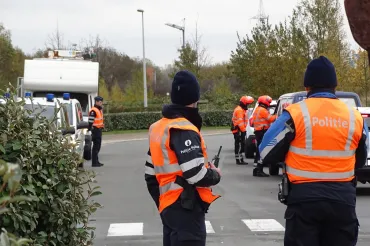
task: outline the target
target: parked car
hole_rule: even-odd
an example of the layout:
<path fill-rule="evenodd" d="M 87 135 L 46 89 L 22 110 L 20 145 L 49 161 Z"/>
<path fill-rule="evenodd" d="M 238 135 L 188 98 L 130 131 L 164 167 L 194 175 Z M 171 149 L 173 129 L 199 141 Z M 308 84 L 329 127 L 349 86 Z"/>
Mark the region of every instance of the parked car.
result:
<path fill-rule="evenodd" d="M 368 151 L 368 153 L 367 162 L 363 168 L 356 170 L 356 172 L 355 173 L 357 177 L 357 181 L 364 184 L 366 183 L 370 183 L 370 151 Z M 364 118 L 364 122 L 365 121 L 367 125 L 369 130 L 370 130 L 370 107 L 359 107 L 357 108 L 361 114 Z M 370 146 L 370 137 L 369 139 L 368 146 Z"/>
<path fill-rule="evenodd" d="M 254 158 L 254 157 L 256 150 L 256 143 L 254 131 L 254 128 L 250 126 L 249 121 L 249 120 L 252 116 L 258 105 L 258 103 L 257 102 L 254 108 L 252 108 L 248 109 L 247 116 L 248 119 L 247 124 L 246 130 L 245 147 L 244 152 L 245 150 L 245 157 L 248 158 Z M 275 108 L 277 104 L 277 101 L 275 100 L 274 99 L 271 103 L 269 108 L 268 109 L 272 115 L 275 111 Z"/>
<path fill-rule="evenodd" d="M 280 96 L 277 103 L 274 114 L 278 115 L 279 117 L 282 113 L 284 108 L 290 105 L 291 104 L 299 102 L 307 98 L 307 92 L 305 91 L 299 91 L 301 92 L 296 92 L 285 94 Z M 336 91 L 336 93 L 335 93 L 337 97 L 348 105 L 357 108 L 362 106 L 361 101 L 359 97 L 356 93 L 352 92 Z M 279 168 L 280 166 L 276 163 L 269 163 L 269 174 L 272 175 L 278 175 L 279 173 Z"/>

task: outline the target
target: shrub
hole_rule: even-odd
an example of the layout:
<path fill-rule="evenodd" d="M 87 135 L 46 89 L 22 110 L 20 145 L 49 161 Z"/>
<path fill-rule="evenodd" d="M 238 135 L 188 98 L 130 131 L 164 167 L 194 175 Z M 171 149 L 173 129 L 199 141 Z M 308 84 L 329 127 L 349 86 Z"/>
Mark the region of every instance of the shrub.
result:
<path fill-rule="evenodd" d="M 94 180 L 95 173 L 78 169 L 80 158 L 74 151 L 70 141 L 58 131 L 53 130 L 51 121 L 38 115 L 32 120 L 28 118 L 26 112 L 20 107 L 25 103 L 21 101 L 16 101 L 11 98 L 4 104 L 0 104 L 0 158 L 8 162 L 19 163 L 23 172 L 19 191 L 19 195 L 31 195 L 36 197 L 36 201 L 15 203 L 10 205 L 10 210 L 0 217 L 0 223 L 7 231 L 19 237 L 27 237 L 34 240 L 34 245 L 56 245 L 60 246 L 69 245 L 91 245 L 94 228 L 88 227 L 88 217 L 100 207 L 98 203 L 91 201 L 91 197 L 100 194 L 97 187 L 91 188 L 91 184 Z"/>
<path fill-rule="evenodd" d="M 16 193 L 19 189 L 20 182 L 21 176 L 20 170 L 18 165 L 14 164 L 8 163 L 0 159 L 0 216 L 2 216 L 10 210 L 6 207 L 10 204 L 17 202 L 32 201 L 31 197 L 28 197 L 16 195 Z M 29 243 L 32 243 L 32 240 L 24 238 L 17 239 L 15 235 L 7 232 L 5 229 L 0 226 L 0 245 L 5 246 L 16 246 L 29 245 Z"/>
<path fill-rule="evenodd" d="M 150 125 L 161 118 L 162 116 L 161 112 L 132 112 L 128 113 L 109 114 L 105 115 L 105 123 L 107 131 L 120 130 L 131 130 L 148 129 Z M 228 126 L 231 124 L 232 110 L 228 111 L 206 111 L 200 112 L 203 118 L 203 126 Z"/>

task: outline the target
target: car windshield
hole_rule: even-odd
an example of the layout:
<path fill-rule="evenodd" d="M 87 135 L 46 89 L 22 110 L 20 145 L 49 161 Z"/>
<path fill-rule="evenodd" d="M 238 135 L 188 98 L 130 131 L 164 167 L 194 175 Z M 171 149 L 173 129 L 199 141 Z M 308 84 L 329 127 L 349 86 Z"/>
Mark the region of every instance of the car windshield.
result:
<path fill-rule="evenodd" d="M 71 125 L 72 127 L 73 123 L 73 110 L 72 103 L 64 103 L 65 107 L 66 107 L 69 121 L 69 125 Z"/>
<path fill-rule="evenodd" d="M 338 97 L 338 99 L 339 99 L 345 103 L 347 105 L 353 107 L 357 107 L 356 100 L 352 97 Z M 301 100 L 306 99 L 306 97 L 304 97 L 300 96 L 298 99 L 298 101 L 303 101 Z"/>
<path fill-rule="evenodd" d="M 354 98 L 343 98 L 339 97 L 340 100 L 344 102 L 347 106 L 353 107 L 357 107 L 356 102 Z"/>
<path fill-rule="evenodd" d="M 32 111 L 30 115 L 31 117 L 36 115 L 40 113 L 40 116 L 42 116 L 48 119 L 48 120 L 52 120 L 55 115 L 55 106 L 47 105 L 49 106 L 44 106 L 36 104 L 25 104 L 24 107 L 24 109 L 30 110 Z"/>

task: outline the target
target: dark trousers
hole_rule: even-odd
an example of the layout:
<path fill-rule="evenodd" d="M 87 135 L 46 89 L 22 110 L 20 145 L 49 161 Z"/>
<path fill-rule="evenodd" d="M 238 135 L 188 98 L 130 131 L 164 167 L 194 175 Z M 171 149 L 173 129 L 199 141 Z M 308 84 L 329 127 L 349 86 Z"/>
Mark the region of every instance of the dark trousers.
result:
<path fill-rule="evenodd" d="M 356 214 L 355 207 L 343 204 L 326 201 L 318 201 L 316 202 L 310 202 L 291 205 L 288 205 L 285 214 L 286 226 L 284 242 L 284 246 L 352 246 L 356 245 L 358 236 L 358 229 L 359 225 Z"/>
<path fill-rule="evenodd" d="M 206 234 L 205 217 L 205 213 L 199 209 L 195 209 L 191 211 L 183 209 L 178 201 L 176 203 L 168 207 L 162 211 L 161 216 L 162 221 L 163 225 L 163 246 L 206 246 Z"/>
<path fill-rule="evenodd" d="M 92 165 L 94 166 L 99 165 L 100 162 L 99 161 L 98 155 L 100 151 L 101 147 L 102 137 L 102 129 L 100 128 L 93 128 L 91 132 L 92 132 L 92 140 L 93 144 L 92 151 Z"/>
<path fill-rule="evenodd" d="M 267 130 L 257 130 L 259 131 L 255 131 L 256 147 L 256 153 L 254 161 L 256 163 L 260 160 L 260 156 L 259 147 L 262 141 L 263 137 Z"/>
<path fill-rule="evenodd" d="M 234 148 L 235 158 L 241 160 L 242 160 L 242 153 L 244 152 L 245 144 L 245 139 L 246 133 L 244 132 L 238 132 L 233 134 L 234 136 Z"/>

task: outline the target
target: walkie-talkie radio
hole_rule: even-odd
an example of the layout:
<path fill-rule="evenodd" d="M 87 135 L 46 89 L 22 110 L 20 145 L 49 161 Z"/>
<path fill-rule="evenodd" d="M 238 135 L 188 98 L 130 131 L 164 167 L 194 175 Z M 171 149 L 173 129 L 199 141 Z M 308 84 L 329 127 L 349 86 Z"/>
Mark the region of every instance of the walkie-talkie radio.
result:
<path fill-rule="evenodd" d="M 218 168 L 220 159 L 220 153 L 222 149 L 222 146 L 220 146 L 220 147 L 217 154 L 214 158 L 214 165 L 217 169 Z"/>

